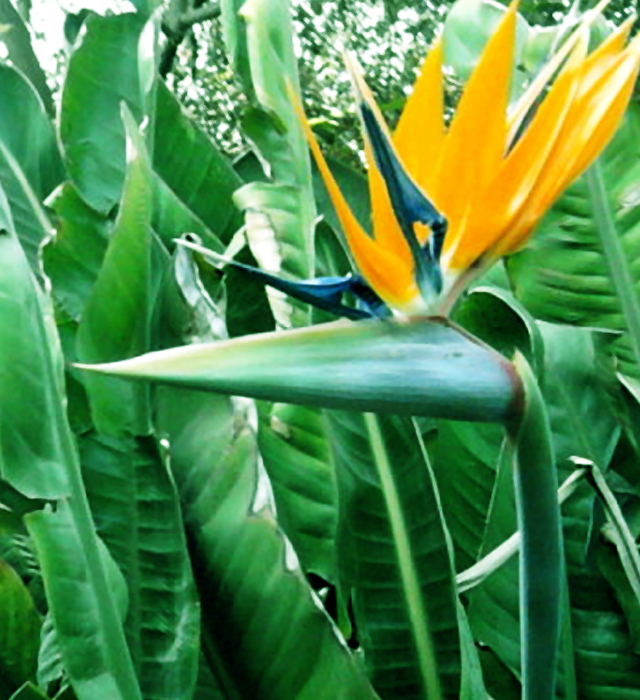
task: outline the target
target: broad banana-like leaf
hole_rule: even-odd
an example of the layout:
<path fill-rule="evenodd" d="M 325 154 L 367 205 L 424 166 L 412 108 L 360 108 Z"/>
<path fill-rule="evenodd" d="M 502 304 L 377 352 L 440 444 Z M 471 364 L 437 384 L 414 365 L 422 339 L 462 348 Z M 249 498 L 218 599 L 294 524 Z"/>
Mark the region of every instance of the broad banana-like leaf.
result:
<path fill-rule="evenodd" d="M 504 421 L 518 412 L 521 398 L 519 380 L 510 363 L 493 350 L 477 343 L 442 320 L 417 319 L 410 322 L 381 322 L 337 323 L 167 350 L 108 364 L 80 366 L 88 370 L 126 378 L 151 380 L 181 386 L 291 403 L 301 403 L 329 408 L 443 417 L 461 420 Z"/>
<path fill-rule="evenodd" d="M 123 104 L 123 115 L 127 137 L 127 173 L 119 215 L 100 272 L 87 301 L 79 328 L 77 341 L 78 357 L 87 361 L 97 361 L 141 353 L 148 349 L 150 343 L 151 289 L 151 172 L 144 144 L 136 124 L 128 109 Z M 92 409 L 93 420 L 99 431 L 113 435 L 135 434 L 142 435 L 149 432 L 148 395 L 143 385 L 133 389 L 121 382 L 107 382 L 89 377 L 86 385 Z"/>
<path fill-rule="evenodd" d="M 1 0 L 0 5 L 0 23 L 5 29 L 3 33 L 3 42 L 7 49 L 9 60 L 21 73 L 25 75 L 40 97 L 47 114 L 51 117 L 55 117 L 55 109 L 51 90 L 47 84 L 47 78 L 32 47 L 31 34 L 23 18 L 11 0 Z M 10 100 L 5 101 L 6 105 Z"/>
<path fill-rule="evenodd" d="M 334 467 L 331 459 L 326 432 L 326 424 L 321 411 L 309 407 L 284 404 L 276 404 L 267 416 L 260 417 L 259 430 L 259 447 L 274 493 L 278 517 L 278 523 L 291 541 L 305 571 L 314 573 L 333 584 L 337 583 L 336 557 L 335 542 L 338 514 L 337 489 Z"/>
<path fill-rule="evenodd" d="M 232 201 L 233 192 L 243 185 L 243 180 L 235 173 L 231 164 L 204 132 L 195 125 L 166 85 L 159 80 L 156 90 L 155 124 L 153 162 L 155 172 L 182 203 L 214 234 L 226 245 L 243 223 L 243 217 Z M 174 230 L 174 237 L 186 231 L 200 234 L 197 230 Z M 203 244 L 210 245 L 208 239 L 203 235 Z"/>
<path fill-rule="evenodd" d="M 97 211 L 107 214 L 120 200 L 126 172 L 126 140 L 124 127 L 120 118 L 121 102 L 125 102 L 138 123 L 143 117 L 143 97 L 139 77 L 138 47 L 140 36 L 145 25 L 145 18 L 137 14 L 127 13 L 108 16 L 93 15 L 87 18 L 82 39 L 71 55 L 62 93 L 60 112 L 60 138 L 69 175 L 83 199 Z"/>
<path fill-rule="evenodd" d="M 76 582 L 68 578 L 60 585 L 65 565 L 71 562 L 81 569 L 83 591 L 93 612 L 82 617 L 82 631 L 78 639 L 92 638 L 94 643 L 85 655 L 86 664 L 75 660 L 73 643 L 62 651 L 66 665 L 77 663 L 78 674 L 73 676 L 81 700 L 97 700 L 96 692 L 117 687 L 116 699 L 137 700 L 139 692 L 121 624 L 107 579 L 106 565 L 101 555 L 82 482 L 75 443 L 65 414 L 62 358 L 52 319 L 50 301 L 37 286 L 15 235 L 6 200 L 0 189 L 0 314 L 4 331 L 9 341 L 0 344 L 0 415 L 0 447 L 2 475 L 14 487 L 28 496 L 58 501 L 56 514 L 36 511 L 33 515 L 41 542 L 47 541 L 39 550 L 41 561 L 43 549 L 49 566 L 43 566 L 43 579 L 56 625 L 66 623 L 77 634 L 77 619 L 73 621 L 76 600 L 70 591 Z"/>
<path fill-rule="evenodd" d="M 359 665 L 314 597 L 277 527 L 268 498 L 268 485 L 258 473 L 256 441 L 250 427 L 252 407 L 221 397 L 208 397 L 200 392 L 162 388 L 158 392 L 159 427 L 169 441 L 171 461 L 181 499 L 203 611 L 203 650 L 225 697 L 252 700 L 372 700 L 376 697 Z"/>
<path fill-rule="evenodd" d="M 433 474 L 422 447 L 422 428 L 410 419 L 329 411 L 330 434 L 339 487 L 338 554 L 344 592 L 352 595 L 356 633 L 365 653 L 365 662 L 373 684 L 382 698 L 458 700 L 461 690 L 461 647 L 452 557 L 444 518 Z"/>
<path fill-rule="evenodd" d="M 67 500 L 58 502 L 56 513 L 49 510 L 38 511 L 24 517 L 33 540 L 42 569 L 46 592 L 64 665 L 79 700 L 97 700 L 108 697 L 117 700 L 140 700 L 141 696 L 122 631 L 121 622 L 126 615 L 128 600 L 126 585 L 122 576 L 102 542 L 90 531 L 94 543 L 91 548 L 83 549 L 86 540 L 83 529 L 77 527 L 73 506 Z M 104 577 L 97 586 L 93 574 L 96 565 L 101 567 Z"/>
<path fill-rule="evenodd" d="M 246 210 L 247 236 L 253 253 L 264 270 L 298 279 L 310 279 L 314 273 L 314 254 L 313 237 L 316 215 L 308 147 L 294 103 L 300 94 L 297 64 L 293 49 L 291 9 L 289 0 L 249 0 L 240 4 L 232 0 L 222 3 L 222 18 L 228 50 L 234 61 L 241 63 L 240 73 L 248 90 L 257 104 L 247 111 L 242 127 L 268 165 L 271 182 L 256 182 L 245 185 L 235 195 L 235 201 L 241 209 Z M 284 302 L 280 293 L 268 293 L 276 319 L 283 327 L 308 325 L 309 310 L 300 304 Z"/>
<path fill-rule="evenodd" d="M 155 441 L 150 438 L 123 438 L 92 434 L 82 437 L 79 447 L 84 479 L 98 534 L 105 543 L 125 577 L 131 603 L 124 629 L 143 697 L 159 700 L 191 700 L 197 676 L 200 629 L 200 609 L 188 555 L 181 514 L 174 482 L 161 458 Z"/>
<path fill-rule="evenodd" d="M 167 438 L 171 466 L 176 480 L 202 605 L 202 646 L 209 666 L 224 697 L 252 700 L 356 699 L 371 700 L 376 697 L 360 668 L 317 601 L 298 567 L 297 558 L 275 523 L 266 473 L 259 467 L 256 438 L 252 426 L 257 425 L 252 401 L 207 396 L 203 393 L 160 387 L 157 394 L 157 422 L 159 434 Z M 183 304 L 169 295 L 163 300 L 173 308 L 167 339 L 196 331 L 196 337 L 226 334 L 218 308 L 196 289 L 192 262 L 183 249 L 176 252 L 176 277 Z"/>
<path fill-rule="evenodd" d="M 57 498 L 67 493 L 69 488 L 64 467 L 66 456 L 60 436 L 67 428 L 62 402 L 61 365 L 48 344 L 57 342 L 53 328 L 53 313 L 48 300 L 40 291 L 15 233 L 7 202 L 0 188 L 0 325 L 3 330 L 3 341 L 0 345 L 0 477 L 28 498 Z M 40 430 L 34 430 L 33 425 L 40 425 Z"/>
<path fill-rule="evenodd" d="M 53 295 L 72 319 L 79 320 L 98 274 L 108 245 L 109 223 L 107 217 L 88 206 L 80 196 L 71 182 L 66 182 L 48 199 L 48 204 L 55 214 L 56 220 L 56 235 L 43 249 L 42 253 L 44 270 L 51 282 Z"/>
<path fill-rule="evenodd" d="M 506 11 L 506 6 L 491 0 L 457 0 L 448 12 L 443 31 L 444 53 L 445 63 L 453 69 L 461 80 L 466 82 L 477 64 L 483 49 Z M 525 76 L 522 67 L 523 52 L 530 28 L 523 16 L 517 16 L 516 50 L 514 64 L 514 74 L 513 89 L 517 91 Z"/>

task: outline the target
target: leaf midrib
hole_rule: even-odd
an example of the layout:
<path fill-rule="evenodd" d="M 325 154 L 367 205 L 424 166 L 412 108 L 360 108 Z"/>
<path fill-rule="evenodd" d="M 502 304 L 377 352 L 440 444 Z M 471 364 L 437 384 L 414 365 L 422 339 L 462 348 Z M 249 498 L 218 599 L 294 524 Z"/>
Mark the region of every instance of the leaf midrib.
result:
<path fill-rule="evenodd" d="M 367 413 L 364 417 L 373 457 L 380 479 L 398 559 L 398 563 L 410 624 L 416 647 L 419 668 L 426 697 L 432 700 L 442 700 L 434 647 L 429 632 L 428 613 L 423 603 L 421 589 L 415 568 L 413 554 L 408 531 L 402 510 L 398 492 L 377 417 L 373 414 Z"/>

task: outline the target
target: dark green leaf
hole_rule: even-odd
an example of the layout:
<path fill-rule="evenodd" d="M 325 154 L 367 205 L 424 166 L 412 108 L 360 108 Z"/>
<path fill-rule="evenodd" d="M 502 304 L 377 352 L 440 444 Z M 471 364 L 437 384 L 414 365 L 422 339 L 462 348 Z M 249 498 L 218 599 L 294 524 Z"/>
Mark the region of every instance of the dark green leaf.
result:
<path fill-rule="evenodd" d="M 185 233 L 194 234 L 200 238 L 203 245 L 219 253 L 224 253 L 224 246 L 220 240 L 159 177 L 155 176 L 153 180 L 153 190 L 152 227 L 167 248 L 172 249 L 174 245 L 174 239 L 178 238 Z"/>
<path fill-rule="evenodd" d="M 67 181 L 48 202 L 55 214 L 56 235 L 43 250 L 43 261 L 45 272 L 51 281 L 53 294 L 72 319 L 79 320 L 99 272 L 108 243 L 109 222 L 105 216 L 95 211 L 82 200 L 71 183 Z"/>
<path fill-rule="evenodd" d="M 276 406 L 260 421 L 259 442 L 261 455 L 271 482 L 277 507 L 278 523 L 291 541 L 305 571 L 315 573 L 331 583 L 337 583 L 335 543 L 337 516 L 337 495 L 334 470 L 325 433 L 325 423 L 321 412 L 307 407 L 282 404 Z"/>
<path fill-rule="evenodd" d="M 316 215 L 307 143 L 294 104 L 300 97 L 297 64 L 293 49 L 291 12 L 287 0 L 253 0 L 240 8 L 233 2 L 222 3 L 222 17 L 226 32 L 227 47 L 234 61 L 240 61 L 239 74 L 254 103 L 246 112 L 242 127 L 268 165 L 271 183 L 257 182 L 246 185 L 236 193 L 235 200 L 241 208 L 246 210 L 247 236 L 253 253 L 263 269 L 273 273 L 282 273 L 295 279 L 310 279 L 314 273 L 313 252 L 313 231 Z M 268 292 L 276 320 L 285 327 L 308 324 L 308 310 L 300 305 L 284 305 L 277 294 Z"/>
<path fill-rule="evenodd" d="M 340 514 L 338 557 L 346 591 L 352 590 L 356 627 L 374 687 L 381 696 L 389 699 L 460 698 L 461 667 L 457 604 L 452 562 L 444 519 L 430 465 L 425 462 L 416 426 L 408 419 L 331 412 L 331 437 L 338 477 Z"/>
<path fill-rule="evenodd" d="M 0 476 L 29 498 L 56 498 L 66 493 L 68 486 L 63 466 L 66 458 L 59 436 L 66 422 L 61 403 L 61 366 L 56 362 L 49 343 L 57 343 L 52 326 L 52 314 L 47 300 L 39 290 L 13 229 L 6 201 L 0 189 L 0 322 L 3 332 L 3 341 L 0 345 Z"/>
<path fill-rule="evenodd" d="M 27 681 L 35 678 L 40 637 L 41 619 L 27 588 L 13 568 L 0 559 L 0 674 L 5 680 L 9 681 L 17 688 Z"/>
<path fill-rule="evenodd" d="M 160 700 L 190 700 L 195 684 L 198 666 L 199 608 L 188 557 L 180 510 L 173 482 L 161 460 L 154 442 L 147 438 L 114 438 L 91 434 L 81 440 L 80 449 L 83 474 L 98 533 L 107 546 L 124 575 L 128 588 L 131 604 L 125 625 L 125 631 L 143 696 Z"/>
<path fill-rule="evenodd" d="M 54 116 L 55 110 L 50 88 L 47 84 L 46 75 L 40 65 L 32 47 L 30 31 L 10 0 L 0 0 L 0 24 L 4 25 L 3 38 L 3 44 L 7 47 L 8 57 L 13 65 L 26 76 L 37 92 L 46 112 L 50 117 Z M 4 106 L 11 100 L 7 100 Z"/>
<path fill-rule="evenodd" d="M 4 97 L 0 105 L 0 179 L 10 205 L 17 232 L 31 266 L 38 273 L 40 269 L 39 246 L 50 235 L 52 227 L 41 203 L 59 183 L 63 176 L 63 169 L 53 127 L 37 94 L 21 73 L 7 64 L 0 64 L 0 92 Z M 28 123 L 29 129 L 16 127 Z"/>
<path fill-rule="evenodd" d="M 256 441 L 248 424 L 252 404 L 219 397 L 207 397 L 197 392 L 162 388 L 158 391 L 160 427 L 169 438 L 171 461 L 181 499 L 203 610 L 203 643 L 208 662 L 226 697 L 238 700 L 348 700 L 373 699 L 374 695 L 352 657 L 312 595 L 274 522 L 268 499 L 268 484 L 258 477 Z"/>
<path fill-rule="evenodd" d="M 119 654 L 122 632 L 116 620 L 110 613 L 116 605 L 121 619 L 125 617 L 127 606 L 126 584 L 103 544 L 91 533 L 95 549 L 89 551 L 83 546 L 85 537 L 83 531 L 76 526 L 76 517 L 68 501 L 59 501 L 56 512 L 42 511 L 25 516 L 27 526 L 34 541 L 43 572 L 45 587 L 65 668 L 80 700 L 103 700 L 108 697 L 117 700 L 133 700 L 141 698 L 135 677 L 129 669 L 130 659 Z M 97 585 L 92 573 L 96 563 L 90 560 L 96 555 L 99 559 L 99 565 L 107 577 Z"/>
<path fill-rule="evenodd" d="M 457 571 L 464 570 L 476 561 L 480 552 L 500 454 L 504 438 L 503 427 L 493 424 L 440 421 L 437 438 L 433 449 L 434 467 L 445 513 L 455 548 Z"/>
<path fill-rule="evenodd" d="M 243 184 L 230 163 L 204 133 L 190 120 L 175 97 L 162 82 L 157 87 L 153 164 L 154 169 L 170 189 L 207 228 L 227 244 L 243 223 L 242 216 L 233 203 L 232 194 Z M 209 243 L 204 239 L 204 245 Z"/>

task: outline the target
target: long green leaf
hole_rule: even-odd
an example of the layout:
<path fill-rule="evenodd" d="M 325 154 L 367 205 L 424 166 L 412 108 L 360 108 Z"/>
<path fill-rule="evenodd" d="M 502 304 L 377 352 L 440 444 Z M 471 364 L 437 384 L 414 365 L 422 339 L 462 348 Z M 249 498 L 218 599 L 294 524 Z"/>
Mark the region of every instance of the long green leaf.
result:
<path fill-rule="evenodd" d="M 479 345 L 445 323 L 418 318 L 412 323 L 379 322 L 337 323 L 280 333 L 273 333 L 152 353 L 135 359 L 104 365 L 82 366 L 87 369 L 117 376 L 149 380 L 271 400 L 347 409 L 445 417 L 463 420 L 505 421 L 518 406 L 519 384 L 508 362 L 488 348 Z"/>
<path fill-rule="evenodd" d="M 460 644 L 452 563 L 442 511 L 430 466 L 425 462 L 420 440 L 410 420 L 357 414 L 331 413 L 331 436 L 338 473 L 340 514 L 339 533 L 340 568 L 346 590 L 352 590 L 356 625 L 374 687 L 383 698 L 458 698 L 460 691 Z"/>
<path fill-rule="evenodd" d="M 52 294 L 72 319 L 79 320 L 98 274 L 108 245 L 109 223 L 108 218 L 97 212 L 87 205 L 70 182 L 65 182 L 47 202 L 56 216 L 56 236 L 44 247 L 42 252 L 44 269 L 52 284 Z"/>
<path fill-rule="evenodd" d="M 266 476 L 257 462 L 257 442 L 251 426 L 256 424 L 252 402 L 171 389 L 158 388 L 158 429 L 168 440 L 170 461 L 180 495 L 193 564 L 203 606 L 203 650 L 224 696 L 233 700 L 271 698 L 366 698 L 371 700 L 375 697 L 358 666 L 338 637 L 299 571 L 296 559 L 274 522 Z M 180 248 L 176 253 L 176 288 L 163 299 L 169 310 L 166 343 L 225 334 L 219 309 L 197 289 L 193 267 L 188 255 Z"/>
<path fill-rule="evenodd" d="M 242 215 L 236 208 L 232 200 L 233 194 L 243 183 L 229 162 L 207 135 L 192 122 L 175 97 L 162 82 L 157 85 L 156 100 L 153 167 L 164 183 L 175 195 L 212 232 L 226 245 L 243 223 Z M 205 237 L 203 244 L 209 245 Z M 183 232 L 176 230 L 175 235 Z"/>
<path fill-rule="evenodd" d="M 66 455 L 59 436 L 66 423 L 59 395 L 60 366 L 55 363 L 49 346 L 52 321 L 50 308 L 38 289 L 24 254 L 15 234 L 6 199 L 0 189 L 0 324 L 3 329 L 3 341 L 0 345 L 0 477 L 29 498 L 56 498 L 65 494 L 69 488 L 63 468 Z M 34 425 L 40 425 L 40 429 L 34 431 Z"/>
<path fill-rule="evenodd" d="M 8 52 L 8 57 L 13 65 L 26 76 L 37 92 L 47 114 L 52 118 L 56 112 L 50 88 L 47 84 L 46 75 L 39 63 L 32 46 L 30 31 L 20 14 L 10 0 L 0 0 L 0 22 L 5 28 L 3 35 L 3 42 Z"/>
<path fill-rule="evenodd" d="M 84 478 L 98 533 L 107 546 L 126 579 L 130 602 L 125 631 L 143 697 L 158 700 L 190 700 L 197 678 L 199 631 L 199 607 L 187 552 L 182 520 L 174 483 L 161 460 L 154 442 L 149 438 L 127 439 L 89 434 L 80 441 L 80 454 Z"/>
<path fill-rule="evenodd" d="M 65 666 L 79 700 L 97 700 L 104 698 L 127 700 L 141 698 L 120 624 L 126 613 L 127 603 L 126 587 L 122 576 L 102 543 L 96 539 L 92 530 L 87 536 L 85 526 L 77 528 L 75 515 L 68 501 L 58 501 L 56 512 L 44 511 L 29 514 L 25 519 L 34 542 L 43 573 L 47 597 L 53 617 L 57 639 Z M 99 583 L 92 574 L 97 565 L 106 575 Z M 89 548 L 85 548 L 88 536 L 94 540 Z"/>
<path fill-rule="evenodd" d="M 81 478 L 76 449 L 64 409 L 61 353 L 51 321 L 52 314 L 48 302 L 35 283 L 14 233 L 6 202 L 0 189 L 0 245 L 2 249 L 0 275 L 3 327 L 16 333 L 14 341 L 0 345 L 0 370 L 2 413 L 0 440 L 3 474 L 13 486 L 26 494 L 54 500 L 69 494 L 69 501 L 58 501 L 56 513 L 32 513 L 29 526 L 38 528 L 36 544 L 40 558 L 47 557 L 43 578 L 56 626 L 72 628 L 71 638 L 79 632 L 92 642 L 81 668 L 77 666 L 72 678 L 82 700 L 98 700 L 100 690 L 117 688 L 112 697 L 130 700 L 139 699 L 139 692 L 93 525 Z M 81 568 L 83 595 L 93 604 L 87 609 L 93 611 L 76 620 L 74 592 L 78 579 L 65 578 L 63 562 Z M 75 651 L 72 644 L 62 649 L 66 666 L 75 664 Z M 62 540 L 55 537 L 54 532 L 64 533 Z M 34 430 L 34 425 L 41 425 L 40 430 Z"/>
<path fill-rule="evenodd" d="M 135 122 L 127 109 L 122 107 L 127 136 L 127 173 L 121 207 L 105 258 L 86 305 L 78 331 L 78 357 L 86 361 L 94 362 L 134 356 L 148 350 L 150 342 L 151 288 L 151 173 L 143 142 Z M 133 387 L 122 382 L 109 381 L 103 378 L 87 377 L 87 388 L 92 408 L 93 419 L 99 431 L 114 435 L 133 434 L 142 435 L 149 432 L 148 394 L 144 386 Z"/>
<path fill-rule="evenodd" d="M 319 410 L 303 406 L 284 405 L 275 405 L 268 417 L 260 419 L 259 442 L 260 450 L 274 493 L 278 516 L 278 523 L 291 541 L 305 571 L 314 573 L 335 584 L 337 580 L 335 542 L 337 522 L 337 486 L 322 414 Z"/>
<path fill-rule="evenodd" d="M 181 498 L 203 609 L 203 642 L 208 661 L 227 698 L 297 700 L 374 698 L 348 648 L 340 642 L 328 618 L 313 599 L 310 590 L 293 561 L 286 555 L 285 543 L 276 526 L 268 502 L 264 500 L 265 485 L 258 479 L 256 441 L 240 408 L 224 397 L 207 397 L 196 392 L 163 388 L 158 391 L 160 427 L 169 440 L 172 466 Z"/>
<path fill-rule="evenodd" d="M 504 439 L 504 430 L 500 425 L 484 423 L 473 423 L 454 421 L 439 421 L 437 438 L 431 451 L 434 463 L 434 468 L 443 505 L 455 549 L 457 571 L 466 569 L 475 563 L 480 553 L 499 459 Z"/>

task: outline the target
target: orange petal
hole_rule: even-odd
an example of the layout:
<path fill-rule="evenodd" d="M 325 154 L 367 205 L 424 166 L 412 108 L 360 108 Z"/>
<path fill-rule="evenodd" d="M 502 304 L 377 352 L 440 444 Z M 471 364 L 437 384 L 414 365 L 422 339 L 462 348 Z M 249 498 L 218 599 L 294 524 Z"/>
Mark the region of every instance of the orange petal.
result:
<path fill-rule="evenodd" d="M 580 36 L 600 15 L 611 0 L 601 0 L 598 4 L 584 14 L 581 21 L 575 30 L 566 40 L 561 47 L 550 59 L 536 76 L 509 115 L 508 121 L 509 127 L 508 143 L 512 143 L 519 129 L 522 122 L 540 94 L 575 46 Z"/>
<path fill-rule="evenodd" d="M 631 17 L 621 25 L 604 40 L 586 59 L 583 65 L 582 71 L 583 77 L 580 88 L 580 93 L 585 93 L 592 89 L 594 85 L 620 54 L 623 50 L 636 17 Z"/>
<path fill-rule="evenodd" d="M 369 142 L 365 139 L 365 154 L 368 167 L 368 179 L 373 222 L 374 237 L 381 247 L 406 261 L 407 265 L 413 265 L 411 253 L 408 245 L 397 219 L 383 178 L 376 164 Z"/>
<path fill-rule="evenodd" d="M 365 153 L 368 165 L 369 181 L 375 239 L 384 249 L 393 253 L 404 260 L 409 264 L 413 265 L 410 250 L 401 228 L 397 220 L 388 191 L 387 186 L 374 158 L 372 145 L 364 123 L 362 129 L 365 145 Z M 412 174 L 408 170 L 398 154 L 387 126 L 371 93 L 362 75 L 362 69 L 355 59 L 351 55 L 345 54 L 345 63 L 353 83 L 354 91 L 359 104 L 365 103 L 373 114 L 382 132 L 388 138 L 388 145 L 397 159 L 402 165 L 408 177 L 413 180 Z"/>
<path fill-rule="evenodd" d="M 589 97 L 585 98 L 583 110 L 590 118 L 585 118 L 580 137 L 583 144 L 578 157 L 564 179 L 559 185 L 559 192 L 563 190 L 581 174 L 599 155 L 613 136 L 627 108 L 637 78 L 640 56 L 625 52 L 624 59 L 608 78 L 609 85 L 601 89 L 595 89 Z M 591 101 L 589 105 L 585 100 Z M 609 95 L 605 94 L 610 91 Z"/>
<path fill-rule="evenodd" d="M 427 194 L 431 193 L 440 151 L 444 140 L 442 69 L 442 41 L 438 40 L 429 52 L 412 92 L 407 101 L 393 136 L 393 140 L 399 154 L 408 171 Z"/>
<path fill-rule="evenodd" d="M 412 260 L 409 262 L 384 249 L 366 234 L 356 219 L 341 192 L 326 162 L 299 102 L 294 97 L 294 107 L 299 117 L 310 148 L 314 156 L 358 269 L 377 294 L 391 307 L 409 313 L 422 307 L 422 302 L 414 277 Z"/>
<path fill-rule="evenodd" d="M 558 77 L 522 136 L 503 161 L 495 178 L 485 191 L 477 193 L 469 216 L 464 236 L 448 265 L 448 269 L 464 269 L 486 253 L 497 256 L 504 254 L 511 223 L 527 205 L 530 194 L 539 178 L 544 176 L 543 169 L 560 133 L 579 82 L 581 65 L 587 52 L 588 40 L 585 33 L 582 40 L 575 48 L 562 72 Z"/>
<path fill-rule="evenodd" d="M 474 193 L 485 188 L 489 180 L 493 178 L 505 151 L 506 137 L 506 112 L 513 59 L 516 23 L 516 5 L 512 4 L 502 19 L 496 31 L 489 40 L 460 100 L 451 126 L 443 144 L 436 183 L 433 190 L 434 201 L 448 219 L 450 228 L 444 243 L 444 252 L 457 245 L 456 235 L 460 235 L 462 231 L 461 223 Z"/>
<path fill-rule="evenodd" d="M 626 109 L 637 76 L 639 56 L 637 52 L 631 53 L 627 49 L 592 88 L 587 96 L 575 101 L 565 121 L 565 125 L 545 169 L 544 173 L 531 196 L 528 205 L 511 230 L 507 242 L 511 251 L 521 246 L 532 228 L 569 184 L 581 174 L 599 154 L 612 137 Z"/>

